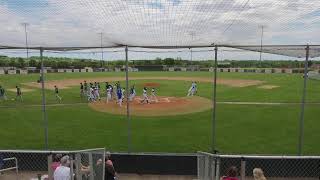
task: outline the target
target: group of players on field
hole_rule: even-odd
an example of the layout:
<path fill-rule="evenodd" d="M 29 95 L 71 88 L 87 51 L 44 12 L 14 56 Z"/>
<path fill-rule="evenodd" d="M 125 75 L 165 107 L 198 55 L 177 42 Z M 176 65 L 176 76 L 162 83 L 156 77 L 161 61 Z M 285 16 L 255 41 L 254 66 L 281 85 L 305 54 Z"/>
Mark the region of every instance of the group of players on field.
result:
<path fill-rule="evenodd" d="M 99 82 L 89 83 L 88 84 L 85 80 L 83 83 L 80 83 L 80 95 L 81 99 L 85 99 L 89 102 L 93 102 L 102 100 L 100 95 L 102 90 Z M 124 100 L 126 91 L 125 88 L 121 88 L 120 82 L 119 81 L 114 84 L 115 85 L 110 84 L 107 82 L 105 82 L 105 88 L 104 95 L 107 103 L 114 100 L 120 105 L 121 107 Z M 158 100 L 156 96 L 156 92 L 155 88 L 151 88 L 151 93 L 149 99 L 148 93 L 148 89 L 144 86 L 142 94 L 142 98 L 140 102 L 141 104 L 148 103 L 148 105 L 151 101 L 158 102 Z M 189 88 L 187 96 L 192 96 L 196 94 L 197 92 L 197 84 L 196 82 L 192 82 L 191 87 Z M 129 101 L 133 101 L 137 95 L 134 84 L 130 89 L 129 92 Z M 15 100 L 18 101 L 23 101 L 21 88 L 18 86 L 16 86 L 16 96 Z M 7 100 L 7 97 L 5 89 L 0 85 L 0 100 Z M 56 100 L 60 103 L 62 99 L 59 94 L 59 90 L 57 86 L 55 84 L 54 89 Z"/>
<path fill-rule="evenodd" d="M 102 100 L 101 99 L 101 91 L 105 97 L 107 103 L 111 101 L 116 100 L 117 104 L 119 104 L 119 106 L 122 106 L 122 101 L 123 103 L 126 95 L 126 91 L 124 87 L 123 89 L 119 81 L 117 82 L 113 85 L 107 82 L 105 82 L 105 88 L 103 93 L 99 82 L 89 83 L 88 84 L 85 80 L 83 83 L 80 83 L 80 95 L 81 99 L 86 98 L 88 102 L 93 102 Z M 152 88 L 150 98 L 149 98 L 146 87 L 144 87 L 143 90 L 142 98 L 141 103 L 150 103 L 150 101 L 153 101 L 158 102 L 158 100 L 156 96 L 156 92 L 155 88 Z M 136 92 L 134 84 L 130 89 L 129 92 L 129 101 L 133 101 L 137 93 Z"/>

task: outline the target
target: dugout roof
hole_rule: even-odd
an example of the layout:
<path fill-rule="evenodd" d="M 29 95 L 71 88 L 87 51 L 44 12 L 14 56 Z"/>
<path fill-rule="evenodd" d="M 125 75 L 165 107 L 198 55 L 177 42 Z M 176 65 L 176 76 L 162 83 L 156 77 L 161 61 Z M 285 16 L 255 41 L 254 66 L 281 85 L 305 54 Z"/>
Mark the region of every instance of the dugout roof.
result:
<path fill-rule="evenodd" d="M 28 47 L 33 50 L 42 47 L 46 50 L 53 50 L 64 51 L 97 48 L 103 47 L 107 48 L 127 46 L 132 47 L 159 48 L 168 48 L 209 47 L 215 44 L 220 46 L 236 48 L 253 51 L 261 51 L 260 42 L 263 31 L 263 44 L 273 44 L 263 46 L 262 51 L 268 53 L 297 57 L 305 57 L 305 45 L 308 43 L 315 46 L 310 46 L 310 57 L 320 57 L 320 47 L 314 44 L 320 44 L 320 39 L 318 35 L 320 26 L 320 5 L 319 0 L 188 0 L 0 0 L 0 49 L 21 49 L 26 47 L 25 30 L 28 38 Z M 301 46 L 283 45 L 278 44 L 298 44 Z"/>

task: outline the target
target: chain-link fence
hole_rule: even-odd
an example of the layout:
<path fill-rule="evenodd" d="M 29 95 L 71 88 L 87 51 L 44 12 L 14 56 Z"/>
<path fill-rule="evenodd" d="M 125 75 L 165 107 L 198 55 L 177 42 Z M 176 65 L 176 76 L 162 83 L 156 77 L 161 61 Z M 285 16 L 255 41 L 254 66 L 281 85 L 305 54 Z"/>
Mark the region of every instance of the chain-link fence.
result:
<path fill-rule="evenodd" d="M 66 166 L 70 174 L 70 180 L 104 180 L 105 166 L 105 149 L 86 149 L 88 150 L 68 151 L 41 151 L 7 150 L 0 150 L 0 180 L 9 180 L 13 179 L 22 180 L 53 180 L 54 175 L 56 170 L 59 166 Z M 63 160 L 60 159 L 65 159 L 67 163 L 62 165 Z"/>
<path fill-rule="evenodd" d="M 198 152 L 198 180 L 219 180 L 222 176 L 227 176 L 230 171 L 230 168 L 235 169 L 237 173 L 236 177 L 242 180 L 250 180 L 254 179 L 253 170 L 257 168 L 261 169 L 267 179 L 278 180 L 320 180 L 320 156 L 250 156 L 228 155 L 219 155 L 201 152 Z"/>

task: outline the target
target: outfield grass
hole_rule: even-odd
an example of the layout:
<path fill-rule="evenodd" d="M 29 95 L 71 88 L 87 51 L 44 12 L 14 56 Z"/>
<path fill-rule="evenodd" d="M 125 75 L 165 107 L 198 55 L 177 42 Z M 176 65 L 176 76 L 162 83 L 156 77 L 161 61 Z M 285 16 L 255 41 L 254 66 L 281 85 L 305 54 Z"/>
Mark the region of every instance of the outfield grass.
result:
<path fill-rule="evenodd" d="M 271 106 L 263 105 L 226 105 L 218 104 L 217 111 L 217 149 L 224 153 L 275 154 L 295 154 L 297 151 L 298 129 L 300 105 L 292 105 Z M 96 112 L 92 110 L 85 104 L 75 104 L 81 101 L 79 97 L 79 86 L 61 91 L 64 103 L 70 103 L 75 105 L 63 106 L 48 106 L 49 134 L 49 143 L 50 149 L 79 149 L 97 147 L 105 147 L 113 151 L 127 151 L 127 121 L 125 116 Z M 184 152 L 209 151 L 211 143 L 211 110 L 199 113 L 175 116 L 152 117 L 132 117 L 132 150 L 136 152 Z M 0 149 L 12 148 L 35 149 L 43 148 L 44 135 L 41 107 L 32 107 L 28 105 L 41 103 L 40 89 L 24 94 L 24 103 L 14 101 L 0 102 L 0 106 L 15 105 L 14 108 L 0 108 L 0 120 L 1 124 L 0 137 Z M 297 102 L 301 101 L 302 81 L 301 75 L 272 74 L 218 73 L 219 77 L 233 79 L 253 79 L 265 81 L 268 85 L 276 85 L 281 87 L 271 90 L 259 89 L 255 86 L 243 88 L 237 88 L 219 85 L 217 90 L 218 101 L 289 102 Z M 320 150 L 319 137 L 320 139 L 319 105 L 308 105 L 306 109 L 304 154 L 319 155 Z M 154 80 L 162 85 L 157 89 L 159 95 L 170 96 L 184 96 L 191 82 Z M 74 74 L 47 74 L 47 80 L 78 78 L 124 76 L 124 73 L 78 73 Z M 9 76 L 0 76 L 0 84 L 12 89 L 17 84 L 25 82 L 36 81 L 39 75 L 29 75 L 25 76 L 17 75 Z M 213 74 L 202 72 L 194 73 L 172 72 L 148 72 L 144 73 L 130 73 L 131 76 L 177 76 L 200 77 L 209 77 Z M 310 80 L 308 84 L 308 102 L 320 102 L 320 81 Z M 199 83 L 199 95 L 204 97 L 211 98 L 213 86 L 209 83 Z M 52 91 L 46 90 L 48 104 L 56 104 Z M 152 81 L 141 80 L 130 82 L 137 85 L 137 90 L 139 94 L 143 83 Z M 8 95 L 13 96 L 14 92 Z"/>

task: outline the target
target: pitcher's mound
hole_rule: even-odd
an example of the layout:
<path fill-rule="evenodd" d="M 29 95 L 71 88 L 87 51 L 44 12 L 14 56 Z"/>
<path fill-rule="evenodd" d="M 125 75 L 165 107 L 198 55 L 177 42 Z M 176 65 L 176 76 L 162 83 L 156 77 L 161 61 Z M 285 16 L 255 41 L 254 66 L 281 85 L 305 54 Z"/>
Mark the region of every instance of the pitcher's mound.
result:
<path fill-rule="evenodd" d="M 152 100 L 150 104 L 141 104 L 141 97 L 136 97 L 130 104 L 130 114 L 134 116 L 167 116 L 187 114 L 193 113 L 200 112 L 211 109 L 212 108 L 212 104 L 211 100 L 202 97 L 196 96 L 191 97 L 180 97 L 182 98 L 174 97 L 157 97 L 159 101 Z M 121 107 L 114 101 L 108 103 L 104 100 L 92 103 L 89 103 L 89 107 L 97 111 L 101 112 L 105 112 L 114 114 L 125 115 L 127 111 L 126 110 L 126 102 L 123 102 Z"/>

